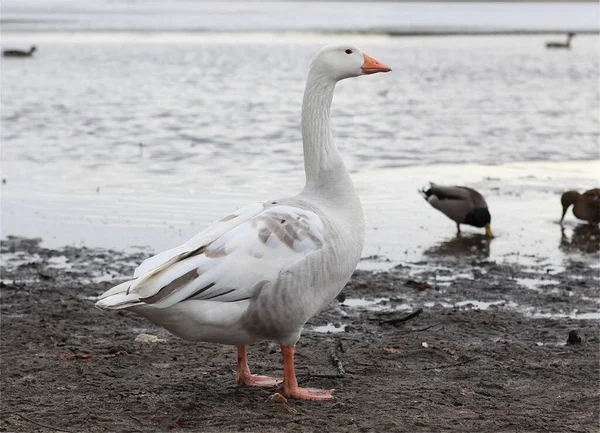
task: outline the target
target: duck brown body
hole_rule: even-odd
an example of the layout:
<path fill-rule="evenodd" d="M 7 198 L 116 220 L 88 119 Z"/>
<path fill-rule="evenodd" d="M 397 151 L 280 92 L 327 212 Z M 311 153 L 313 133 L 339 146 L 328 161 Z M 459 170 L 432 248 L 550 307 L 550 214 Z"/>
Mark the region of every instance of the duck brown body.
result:
<path fill-rule="evenodd" d="M 563 209 L 562 216 L 560 220 L 561 224 L 570 206 L 573 206 L 573 213 L 575 217 L 581 220 L 588 221 L 589 224 L 598 224 L 600 221 L 600 188 L 595 188 L 586 191 L 582 194 L 576 191 L 568 191 L 563 194 L 561 198 L 561 202 Z"/>

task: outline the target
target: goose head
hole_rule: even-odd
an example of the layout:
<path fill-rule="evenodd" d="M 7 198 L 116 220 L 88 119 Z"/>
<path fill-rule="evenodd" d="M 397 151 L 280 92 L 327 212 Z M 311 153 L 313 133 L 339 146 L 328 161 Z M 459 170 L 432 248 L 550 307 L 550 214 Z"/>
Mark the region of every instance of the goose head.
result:
<path fill-rule="evenodd" d="M 338 44 L 325 46 L 317 53 L 311 65 L 311 70 L 334 81 L 338 81 L 342 79 L 381 72 L 390 72 L 391 68 L 375 59 L 364 53 L 357 47 L 351 44 Z"/>

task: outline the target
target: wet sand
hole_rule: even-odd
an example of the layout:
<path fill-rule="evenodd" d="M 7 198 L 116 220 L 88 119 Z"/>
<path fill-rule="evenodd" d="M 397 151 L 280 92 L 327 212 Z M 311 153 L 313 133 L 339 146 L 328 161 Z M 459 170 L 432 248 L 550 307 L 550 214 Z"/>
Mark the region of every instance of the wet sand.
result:
<path fill-rule="evenodd" d="M 373 169 L 352 174 L 365 211 L 367 234 L 363 256 L 375 258 L 361 262 L 361 269 L 386 269 L 395 265 L 422 260 L 426 252 L 456 242 L 456 230 L 453 222 L 427 204 L 417 191 L 431 181 L 441 184 L 462 184 L 477 189 L 486 197 L 492 216 L 492 226 L 495 236 L 484 251 L 489 259 L 505 263 L 538 264 L 542 261 L 557 269 L 563 267 L 563 260 L 586 260 L 575 244 L 570 250 L 562 247 L 569 242 L 579 224 L 569 210 L 563 232 L 558 223 L 561 214 L 560 195 L 568 189 L 587 190 L 599 184 L 600 160 L 587 161 L 542 161 L 491 165 L 475 164 L 445 164 Z M 215 190 L 190 183 L 192 174 L 166 176 L 162 180 L 151 176 L 139 179 L 148 190 L 141 191 L 134 185 L 123 185 L 125 175 L 115 166 L 112 176 L 116 184 L 112 186 L 97 185 L 86 170 L 76 171 L 65 179 L 57 175 L 34 187 L 28 179 L 8 178 L 7 184 L 2 184 L 1 233 L 3 238 L 9 235 L 43 238 L 45 246 L 55 248 L 67 245 L 108 248 L 135 252 L 137 246 L 156 251 L 170 249 L 185 242 L 214 221 L 246 204 L 290 195 L 298 192 L 304 180 L 304 172 L 297 171 L 283 177 L 260 176 L 245 184 L 225 178 Z M 482 229 L 462 226 L 467 237 L 483 233 Z M 35 172 L 35 166 L 28 166 L 22 173 Z"/>
<path fill-rule="evenodd" d="M 593 261 L 564 260 L 564 269 L 489 260 L 483 239 L 475 235 L 427 252 L 424 261 L 402 264 L 384 272 L 357 271 L 339 299 L 309 322 L 297 348 L 297 372 L 301 386 L 336 388 L 335 401 L 322 403 L 292 401 L 282 404 L 265 403 L 273 390 L 241 387 L 235 384 L 235 352 L 233 347 L 182 341 L 127 311 L 106 313 L 93 309 L 93 298 L 132 271 L 150 251 L 131 253 L 81 247 L 45 248 L 38 241 L 16 238 L 2 240 L 2 410 L 0 430 L 12 432 L 64 431 L 108 432 L 117 431 L 145 432 L 172 429 L 191 431 L 311 432 L 316 431 L 362 432 L 499 431 L 560 431 L 587 432 L 599 429 L 599 369 L 598 270 Z M 256 374 L 282 375 L 279 348 L 267 341 L 250 347 L 250 366 Z M 587 245 L 596 255 L 598 242 L 577 242 L 597 235 L 597 228 L 575 227 L 583 238 L 568 238 L 575 245 Z M 138 342 L 140 333 L 153 335 L 156 342 Z"/>

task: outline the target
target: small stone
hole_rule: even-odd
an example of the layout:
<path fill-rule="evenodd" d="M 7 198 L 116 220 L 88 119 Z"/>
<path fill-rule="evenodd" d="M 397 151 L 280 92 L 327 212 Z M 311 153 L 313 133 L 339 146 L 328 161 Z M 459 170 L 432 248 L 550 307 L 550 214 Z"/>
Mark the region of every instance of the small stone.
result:
<path fill-rule="evenodd" d="M 58 270 L 55 268 L 51 267 L 47 267 L 42 269 L 38 272 L 40 276 L 44 279 L 55 279 L 58 275 Z"/>
<path fill-rule="evenodd" d="M 287 414 L 293 415 L 297 414 L 297 410 L 288 406 L 279 406 L 274 409 L 277 411 L 277 412 Z"/>
<path fill-rule="evenodd" d="M 581 345 L 582 343 L 582 338 L 581 338 L 576 330 L 571 330 L 568 335 L 567 344 L 568 345 Z"/>
<path fill-rule="evenodd" d="M 268 398 L 266 402 L 270 404 L 284 404 L 288 402 L 288 401 L 284 396 L 279 393 L 275 393 L 269 397 Z"/>
<path fill-rule="evenodd" d="M 135 337 L 134 342 L 154 343 L 161 342 L 165 342 L 168 340 L 161 338 L 160 338 L 154 335 L 149 334 L 145 334 L 141 333 L 143 334 L 139 334 Z"/>
<path fill-rule="evenodd" d="M 37 378 L 35 376 L 31 375 L 27 375 L 22 378 L 23 383 L 24 382 L 29 383 L 35 383 L 37 382 Z"/>

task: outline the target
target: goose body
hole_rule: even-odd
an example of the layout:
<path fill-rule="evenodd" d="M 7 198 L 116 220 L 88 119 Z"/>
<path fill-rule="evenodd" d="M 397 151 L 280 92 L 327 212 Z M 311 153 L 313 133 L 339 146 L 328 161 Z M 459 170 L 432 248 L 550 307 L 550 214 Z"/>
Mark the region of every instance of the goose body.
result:
<path fill-rule="evenodd" d="M 458 233 L 460 233 L 460 224 L 470 225 L 476 227 L 485 227 L 486 233 L 489 237 L 493 237 L 490 224 L 491 218 L 487 204 L 483 196 L 475 190 L 464 186 L 444 186 L 431 183 L 429 189 L 420 191 L 424 198 L 430 205 L 444 214 L 456 223 Z"/>
<path fill-rule="evenodd" d="M 334 299 L 350 278 L 362 252 L 365 230 L 363 213 L 360 200 L 335 144 L 330 130 L 329 113 L 336 82 L 344 78 L 392 70 L 351 45 L 324 47 L 311 63 L 304 96 L 302 112 L 302 128 L 306 181 L 304 189 L 296 196 L 248 205 L 222 218 L 183 245 L 149 258 L 136 269 L 133 279 L 114 287 L 99 297 L 96 307 L 103 309 L 128 309 L 148 319 L 184 339 L 234 345 L 238 347 L 238 381 L 248 385 L 271 386 L 277 383 L 277 379 L 251 375 L 246 361 L 246 345 L 263 340 L 273 340 L 281 345 L 284 361 L 284 377 L 279 391 L 289 398 L 325 400 L 332 398 L 331 391 L 298 388 L 294 372 L 294 347 L 306 322 Z"/>
<path fill-rule="evenodd" d="M 588 221 L 589 224 L 598 224 L 600 221 L 600 187 L 586 191 L 582 194 L 576 191 L 568 191 L 563 194 L 561 198 L 561 202 L 563 209 L 560 221 L 561 225 L 570 206 L 573 206 L 573 213 L 575 217 L 581 220 Z"/>
<path fill-rule="evenodd" d="M 36 48 L 35 46 L 31 46 L 30 50 L 29 51 L 17 50 L 4 50 L 3 52 L 3 56 L 8 57 L 32 57 L 33 53 L 35 52 Z"/>
<path fill-rule="evenodd" d="M 333 300 L 349 279 L 360 256 L 364 240 L 364 222 L 359 201 L 350 199 L 347 205 L 337 209 L 328 203 L 302 193 L 296 197 L 249 205 L 226 216 L 185 244 L 146 260 L 134 273 L 135 279 L 114 288 L 104 294 L 97 305 L 114 309 L 128 308 L 184 339 L 235 345 L 245 345 L 268 339 L 283 345 L 295 344 L 306 321 Z"/>

